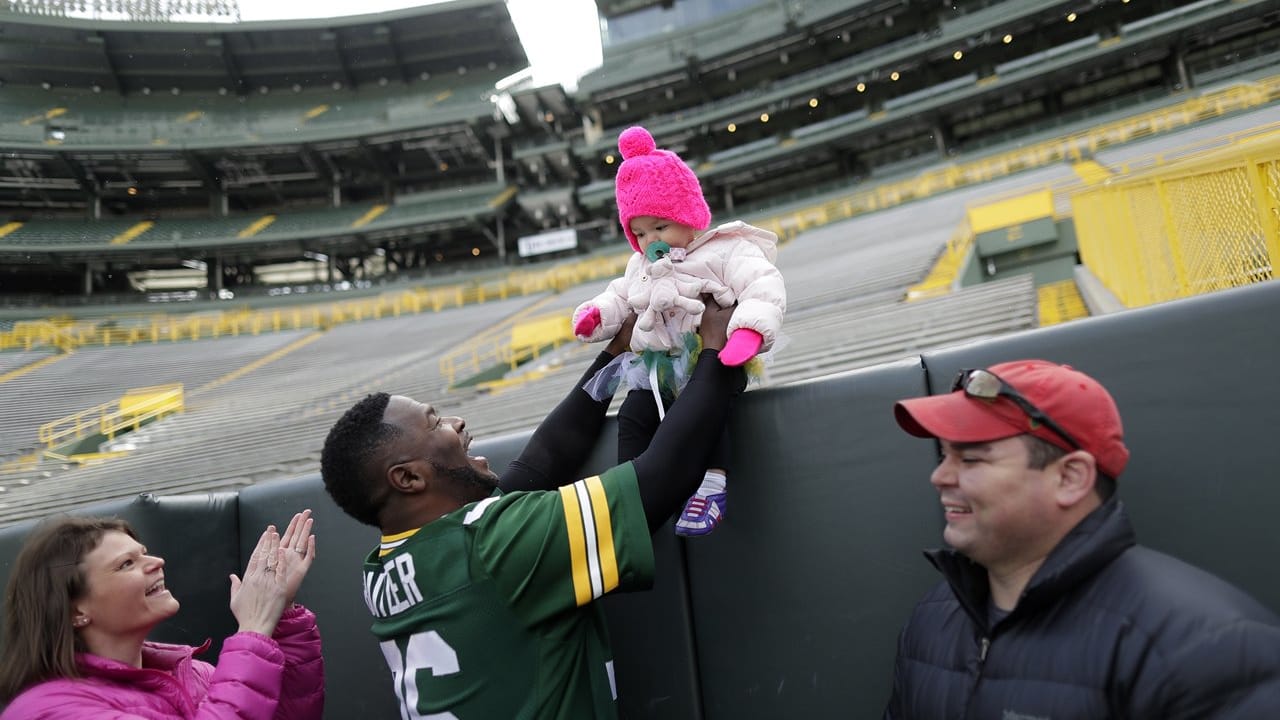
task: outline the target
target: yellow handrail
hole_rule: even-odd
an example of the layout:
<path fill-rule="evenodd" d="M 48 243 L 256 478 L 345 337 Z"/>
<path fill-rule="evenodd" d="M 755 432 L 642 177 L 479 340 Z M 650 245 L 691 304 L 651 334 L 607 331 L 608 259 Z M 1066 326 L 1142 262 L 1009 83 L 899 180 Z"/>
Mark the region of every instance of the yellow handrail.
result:
<path fill-rule="evenodd" d="M 38 429 L 38 439 L 47 449 L 94 434 L 101 434 L 108 438 L 112 438 L 126 428 L 136 429 L 145 421 L 184 410 L 183 384 L 168 384 L 127 390 L 121 397 L 116 399 L 41 425 Z"/>
<path fill-rule="evenodd" d="M 53 447 L 71 439 L 78 439 L 97 429 L 101 418 L 119 404 L 117 399 L 41 425 L 38 429 L 37 435 L 40 442 L 47 447 Z"/>
<path fill-rule="evenodd" d="M 562 313 L 551 313 L 534 316 L 528 314 L 539 305 L 528 309 L 509 318 L 442 357 L 440 361 L 440 370 L 447 383 L 452 385 L 464 374 L 469 376 L 498 365 L 504 365 L 511 369 L 530 359 L 538 357 L 542 347 L 550 343 L 556 347 L 573 339 L 568 316 Z M 528 336 L 516 342 L 522 327 L 527 329 Z"/>
<path fill-rule="evenodd" d="M 939 257 L 923 280 L 915 285 L 909 287 L 905 299 L 909 302 L 941 296 L 949 293 L 954 285 L 965 260 L 973 244 L 974 234 L 967 219 L 951 236 Z"/>
<path fill-rule="evenodd" d="M 171 414 L 181 412 L 185 409 L 183 384 L 172 384 L 129 390 L 118 402 L 118 410 L 101 416 L 99 432 L 107 438 L 112 439 L 123 430 L 137 430 L 144 422 Z M 141 398 L 130 401 L 130 397 Z"/>

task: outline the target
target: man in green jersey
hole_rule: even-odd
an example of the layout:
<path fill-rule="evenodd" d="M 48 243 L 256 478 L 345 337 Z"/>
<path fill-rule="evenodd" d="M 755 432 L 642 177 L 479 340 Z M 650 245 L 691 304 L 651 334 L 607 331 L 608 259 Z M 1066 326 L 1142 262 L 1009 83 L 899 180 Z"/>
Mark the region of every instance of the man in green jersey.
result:
<path fill-rule="evenodd" d="M 721 309 L 708 297 L 700 331 L 703 347 L 690 381 L 644 454 L 599 475 L 572 482 L 599 435 L 609 402 L 592 400 L 581 385 L 629 344 L 629 324 L 542 423 L 519 458 L 499 478 L 484 458 L 467 455 L 471 437 L 462 418 L 441 416 L 434 407 L 401 396 L 371 395 L 353 406 L 331 429 L 322 454 L 322 473 L 327 491 L 347 514 L 382 531 L 382 543 L 364 561 L 364 593 L 405 719 L 616 718 L 614 668 L 603 613 L 596 600 L 608 592 L 649 588 L 655 565 L 650 533 L 668 519 L 699 484 L 709 454 L 724 425 L 730 398 L 744 387 L 742 370 L 723 366 L 718 358 L 732 309 Z"/>

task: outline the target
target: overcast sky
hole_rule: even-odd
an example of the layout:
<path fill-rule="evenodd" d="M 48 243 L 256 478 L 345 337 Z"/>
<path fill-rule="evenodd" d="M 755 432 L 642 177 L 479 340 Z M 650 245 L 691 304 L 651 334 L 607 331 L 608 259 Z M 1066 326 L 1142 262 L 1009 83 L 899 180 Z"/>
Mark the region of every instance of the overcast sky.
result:
<path fill-rule="evenodd" d="M 584 73 L 600 64 L 601 54 L 596 6 L 593 0 L 507 0 L 508 7 L 533 69 L 535 84 L 542 85 L 559 82 L 570 88 L 576 87 L 576 80 Z M 362 0 L 358 3 L 342 0 L 240 0 L 242 21 L 250 21 L 345 16 L 357 11 L 362 14 L 437 3 L 448 0 Z"/>

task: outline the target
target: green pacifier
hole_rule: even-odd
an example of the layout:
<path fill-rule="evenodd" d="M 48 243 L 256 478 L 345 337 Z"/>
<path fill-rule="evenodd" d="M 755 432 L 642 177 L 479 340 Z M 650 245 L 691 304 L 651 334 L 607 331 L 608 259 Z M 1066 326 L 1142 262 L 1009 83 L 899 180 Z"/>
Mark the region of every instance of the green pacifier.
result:
<path fill-rule="evenodd" d="M 649 244 L 646 248 L 645 253 L 646 258 L 651 262 L 656 262 L 670 253 L 671 249 L 670 245 L 661 241 L 657 241 Z"/>

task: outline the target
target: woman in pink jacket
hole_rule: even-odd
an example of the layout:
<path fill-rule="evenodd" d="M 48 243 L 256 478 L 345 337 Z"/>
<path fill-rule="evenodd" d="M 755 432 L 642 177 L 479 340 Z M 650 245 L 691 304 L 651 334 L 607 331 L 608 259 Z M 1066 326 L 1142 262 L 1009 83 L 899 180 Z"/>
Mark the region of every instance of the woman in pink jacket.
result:
<path fill-rule="evenodd" d="M 43 524 L 29 537 L 15 562 L 6 591 L 4 648 L 0 657 L 0 702 L 6 705 L 0 720 L 157 720 L 166 719 L 233 720 L 320 719 L 324 700 L 323 663 L 315 615 L 292 601 L 315 556 L 310 510 L 295 515 L 282 536 L 273 525 L 264 530 L 242 578 L 231 575 L 230 606 L 240 630 L 225 640 L 217 667 L 193 657 L 207 648 L 146 641 L 149 631 L 179 610 L 179 603 L 164 586 L 164 560 L 149 554 L 129 525 L 122 520 L 63 517 Z"/>

